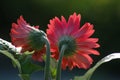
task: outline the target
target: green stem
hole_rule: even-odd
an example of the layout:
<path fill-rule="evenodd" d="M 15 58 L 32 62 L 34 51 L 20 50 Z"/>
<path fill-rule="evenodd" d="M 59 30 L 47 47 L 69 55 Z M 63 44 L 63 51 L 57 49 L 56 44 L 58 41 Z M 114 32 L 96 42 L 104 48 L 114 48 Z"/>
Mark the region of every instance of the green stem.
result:
<path fill-rule="evenodd" d="M 21 79 L 22 80 L 30 80 L 30 75 L 28 74 L 19 74 L 19 76 Z"/>
<path fill-rule="evenodd" d="M 61 80 L 61 67 L 62 59 L 64 55 L 64 52 L 66 48 L 66 45 L 63 45 L 60 51 L 60 56 L 59 57 L 57 69 L 56 80 Z"/>
<path fill-rule="evenodd" d="M 44 38 L 46 45 L 46 58 L 45 67 L 45 71 L 44 76 L 45 74 L 44 79 L 45 80 L 50 80 L 50 54 L 51 56 L 50 49 L 50 45 L 48 40 L 47 37 L 44 37 Z"/>

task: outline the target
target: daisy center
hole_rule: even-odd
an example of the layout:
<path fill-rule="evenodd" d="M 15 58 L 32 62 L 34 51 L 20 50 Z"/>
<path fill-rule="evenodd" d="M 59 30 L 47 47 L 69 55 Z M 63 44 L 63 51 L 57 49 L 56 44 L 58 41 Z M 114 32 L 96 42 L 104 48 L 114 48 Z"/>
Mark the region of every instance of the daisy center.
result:
<path fill-rule="evenodd" d="M 67 46 L 64 53 L 64 56 L 70 56 L 74 54 L 76 50 L 76 44 L 75 39 L 69 36 L 64 36 L 62 37 L 61 37 L 58 43 L 59 46 L 59 50 L 61 50 L 62 46 L 65 45 Z"/>

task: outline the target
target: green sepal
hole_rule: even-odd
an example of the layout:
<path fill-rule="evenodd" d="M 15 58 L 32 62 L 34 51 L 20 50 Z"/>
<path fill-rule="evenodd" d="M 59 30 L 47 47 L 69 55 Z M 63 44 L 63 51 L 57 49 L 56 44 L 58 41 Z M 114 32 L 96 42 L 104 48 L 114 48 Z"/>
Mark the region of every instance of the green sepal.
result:
<path fill-rule="evenodd" d="M 36 50 L 40 50 L 44 47 L 45 43 L 44 39 L 43 41 L 43 36 L 46 36 L 45 32 L 41 30 L 34 29 L 31 31 L 30 32 L 28 36 L 28 42 L 31 47 Z"/>

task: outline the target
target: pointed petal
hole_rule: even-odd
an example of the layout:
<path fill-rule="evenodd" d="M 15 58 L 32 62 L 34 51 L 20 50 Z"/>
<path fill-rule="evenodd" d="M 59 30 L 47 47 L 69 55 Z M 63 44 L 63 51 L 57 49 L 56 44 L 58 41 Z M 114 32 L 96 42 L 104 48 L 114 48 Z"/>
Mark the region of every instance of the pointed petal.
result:
<path fill-rule="evenodd" d="M 71 35 L 76 38 L 84 37 L 88 37 L 91 36 L 94 32 L 93 27 L 94 26 L 89 23 L 87 23 L 83 25 L 78 31 Z"/>
<path fill-rule="evenodd" d="M 71 14 L 68 20 L 68 24 L 67 27 L 66 31 L 67 29 L 66 34 L 70 35 L 78 30 L 80 25 L 80 21 L 81 17 L 79 13 L 78 17 L 76 13 L 75 12 L 72 16 Z"/>

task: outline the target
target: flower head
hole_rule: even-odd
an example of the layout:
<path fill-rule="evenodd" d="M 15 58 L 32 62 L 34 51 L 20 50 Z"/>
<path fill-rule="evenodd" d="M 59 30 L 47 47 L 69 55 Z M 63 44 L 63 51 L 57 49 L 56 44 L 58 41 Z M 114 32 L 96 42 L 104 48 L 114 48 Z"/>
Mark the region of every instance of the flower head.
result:
<path fill-rule="evenodd" d="M 38 60 L 40 60 L 42 59 L 38 59 L 38 58 L 39 57 L 34 55 L 37 54 L 38 55 L 38 52 L 41 56 L 45 51 L 43 48 L 45 43 L 44 42 L 42 39 L 42 36 L 46 36 L 43 31 L 42 31 L 38 29 L 40 27 L 38 26 L 31 26 L 27 23 L 26 22 L 21 15 L 20 17 L 17 21 L 17 25 L 16 23 L 12 23 L 12 27 L 10 35 L 12 40 L 12 43 L 17 47 L 22 47 L 22 52 L 28 51 L 32 51 L 35 50 L 35 53 L 33 55 L 33 59 L 37 58 Z"/>
<path fill-rule="evenodd" d="M 78 15 L 75 13 L 69 17 L 68 22 L 66 22 L 66 20 L 62 15 L 61 20 L 59 18 L 55 17 L 54 19 L 50 20 L 50 24 L 48 24 L 47 35 L 50 42 L 51 47 L 52 57 L 55 57 L 53 58 L 58 59 L 60 53 L 59 53 L 62 46 L 65 45 L 68 47 L 66 48 L 62 62 L 62 68 L 65 69 L 67 68 L 65 67 L 69 67 L 69 69 L 73 69 L 73 67 L 83 68 L 85 69 L 89 68 L 90 64 L 92 64 L 93 61 L 91 57 L 90 58 L 90 54 L 99 55 L 99 53 L 96 49 L 95 51 L 94 48 L 98 48 L 99 46 L 99 44 L 95 42 L 98 42 L 98 38 L 90 38 L 92 34 L 93 34 L 95 30 L 93 29 L 93 25 L 89 23 L 85 23 L 82 27 L 80 27 L 80 23 L 81 17 L 79 13 Z"/>

